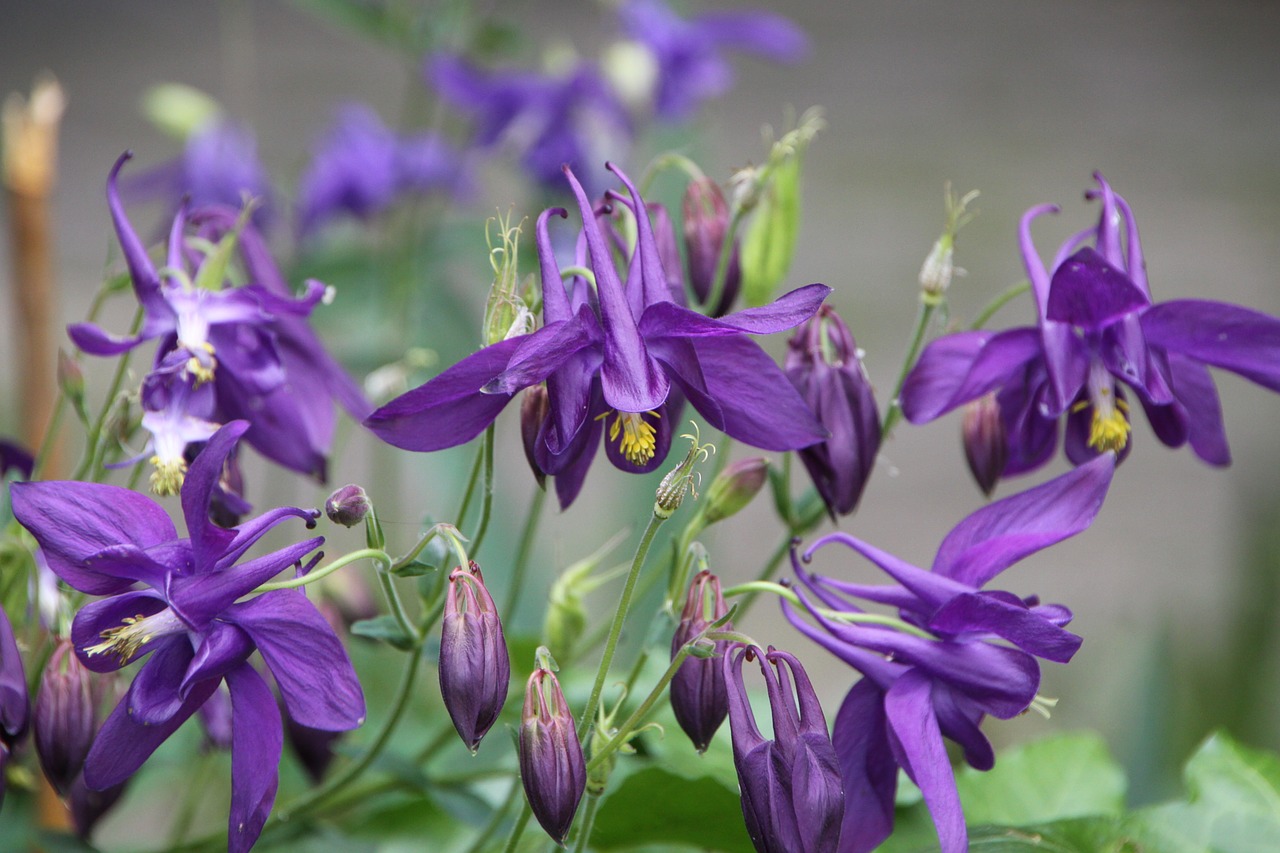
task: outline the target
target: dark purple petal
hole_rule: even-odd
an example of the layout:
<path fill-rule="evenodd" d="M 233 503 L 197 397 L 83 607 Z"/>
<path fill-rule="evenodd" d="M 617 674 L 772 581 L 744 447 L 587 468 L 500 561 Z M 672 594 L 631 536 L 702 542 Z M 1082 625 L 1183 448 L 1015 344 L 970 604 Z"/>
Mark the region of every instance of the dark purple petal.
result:
<path fill-rule="evenodd" d="M 84 566 L 86 558 L 106 548 L 124 543 L 133 544 L 143 549 L 178 538 L 168 514 L 158 505 L 140 494 L 115 486 L 67 481 L 13 483 L 10 488 L 13 515 L 39 542 L 50 568 L 75 589 L 94 595 L 110 595 L 129 589 L 133 580 L 107 575 L 100 575 Z"/>
<path fill-rule="evenodd" d="M 84 775 L 85 783 L 90 789 L 103 790 L 123 782 L 135 772 L 155 750 L 165 740 L 205 702 L 217 687 L 218 682 L 210 680 L 196 686 L 174 714 L 166 722 L 155 725 L 146 725 L 136 721 L 129 712 L 130 698 L 126 695 L 110 714 L 100 730 L 85 762 Z"/>
<path fill-rule="evenodd" d="M 128 693 L 129 714 L 137 721 L 145 725 L 161 725 L 180 710 L 184 696 L 180 695 L 179 686 L 192 659 L 192 650 L 189 640 L 185 636 L 172 638 L 156 644 L 154 652 L 139 670 Z"/>
<path fill-rule="evenodd" d="M 984 715 L 980 707 L 966 696 L 944 683 L 935 680 L 931 693 L 934 710 L 942 734 L 962 747 L 966 762 L 976 769 L 983 771 L 991 769 L 995 762 L 994 750 L 980 728 L 980 723 Z"/>
<path fill-rule="evenodd" d="M 1190 358 L 1174 353 L 1169 353 L 1170 376 L 1176 400 L 1175 407 L 1185 421 L 1186 436 L 1197 456 L 1209 464 L 1223 466 L 1230 465 L 1231 456 L 1224 428 L 1221 406 L 1214 382 L 1207 369 Z M 1152 411 L 1147 408 L 1149 418 Z"/>
<path fill-rule="evenodd" d="M 30 702 L 23 664 L 12 627 L 5 612 L 0 607 L 0 748 L 7 751 L 0 758 L 7 757 L 8 744 L 16 742 L 26 732 L 30 717 Z M 0 799 L 4 795 L 0 786 Z M 0 761 L 0 772 L 4 762 Z"/>
<path fill-rule="evenodd" d="M 329 731 L 350 730 L 362 725 L 365 717 L 365 704 L 360 686 L 345 649 L 323 617 L 303 594 L 292 589 L 265 593 L 249 601 L 231 606 L 224 613 L 225 619 L 243 629 L 257 646 L 276 681 L 291 717 L 302 725 Z"/>
<path fill-rule="evenodd" d="M 1153 306 L 1141 316 L 1141 325 L 1149 345 L 1237 373 L 1274 391 L 1280 391 L 1280 319 L 1235 305 L 1201 300 L 1177 300 Z"/>
<path fill-rule="evenodd" d="M 807 563 L 818 550 L 833 542 L 837 542 L 856 551 L 881 569 L 931 608 L 939 607 L 956 596 L 971 592 L 971 587 L 937 571 L 926 571 L 845 533 L 837 532 L 823 537 L 816 541 L 804 552 L 803 559 Z M 842 586 L 840 582 L 830 581 L 839 590 Z M 816 582 L 827 583 L 826 579 L 819 578 Z"/>
<path fill-rule="evenodd" d="M 207 572 L 234 537 L 234 533 L 217 526 L 209 519 L 209 510 L 214 492 L 223 474 L 225 461 L 234 449 L 237 441 L 250 428 L 248 421 L 234 421 L 223 426 L 211 437 L 187 471 L 181 491 L 181 503 L 192 545 L 195 572 Z"/>
<path fill-rule="evenodd" d="M 467 443 L 487 427 L 512 398 L 510 394 L 485 394 L 479 389 L 503 371 L 522 342 L 522 338 L 513 338 L 487 347 L 469 356 L 421 386 L 404 394 L 373 412 L 364 422 L 367 427 L 386 442 L 403 449 L 419 451 L 434 451 Z"/>
<path fill-rule="evenodd" d="M 88 570 L 103 576 L 119 578 L 133 582 L 142 582 L 162 593 L 166 589 L 169 576 L 176 570 L 183 568 L 184 562 L 167 563 L 156 560 L 154 556 L 180 556 L 181 550 L 161 546 L 152 552 L 145 552 L 130 543 L 105 548 L 101 551 L 86 558 L 83 565 Z"/>
<path fill-rule="evenodd" d="M 953 773 L 934 711 L 931 697 L 932 681 L 917 670 L 908 670 L 885 694 L 885 712 L 899 759 L 907 773 L 920 789 L 937 829 L 942 853 L 966 853 L 968 846 L 964 817 Z"/>
<path fill-rule="evenodd" d="M 999 392 L 997 398 L 1006 435 L 1008 457 L 1002 476 L 1008 477 L 1034 470 L 1047 463 L 1056 449 L 1058 436 L 1058 418 L 1046 416 L 1044 401 L 1053 395 L 1044 364 L 1036 362 L 1029 367 L 1027 377 L 1017 379 Z"/>
<path fill-rule="evenodd" d="M 156 648 L 148 644 L 140 646 L 137 652 L 125 661 L 121 661 L 116 655 L 109 652 L 90 655 L 84 650 L 105 640 L 103 633 L 121 627 L 126 619 L 151 616 L 165 610 L 166 602 L 156 592 L 148 591 L 126 592 L 90 602 L 78 610 L 73 623 L 71 636 L 81 662 L 90 670 L 102 673 L 115 671 Z"/>
<path fill-rule="evenodd" d="M 281 717 L 269 687 L 251 666 L 246 663 L 228 672 L 226 680 L 230 690 L 233 716 L 232 743 L 232 791 L 228 828 L 228 853 L 247 853 L 257 840 L 273 805 L 278 783 L 278 767 L 282 752 L 283 738 Z"/>
<path fill-rule="evenodd" d="M 221 621 L 212 623 L 202 635 L 198 646 L 181 678 L 180 694 L 185 698 L 197 683 L 211 679 L 218 680 L 245 661 L 254 649 L 253 642 L 244 631 L 234 625 Z"/>
<path fill-rule="evenodd" d="M 144 333 L 129 337 L 120 337 L 111 334 L 91 323 L 76 323 L 67 326 L 68 336 L 76 347 L 86 353 L 98 356 L 115 356 L 130 350 L 150 337 Z"/>
<path fill-rule="evenodd" d="M 1088 527 L 1101 507 L 1114 470 L 1114 456 L 1106 454 L 1044 484 L 987 505 L 960 522 L 942 542 L 933 564 L 934 572 L 978 588 L 1017 561 L 1039 550 L 1081 532 Z"/>
<path fill-rule="evenodd" d="M 320 514 L 318 510 L 293 507 L 280 507 L 267 512 L 230 530 L 234 535 L 212 567 L 213 571 L 220 572 L 231 566 L 268 531 L 278 524 L 291 518 L 303 519 L 308 529 L 314 528 Z"/>
<path fill-rule="evenodd" d="M 841 850 L 847 853 L 869 853 L 892 833 L 898 768 L 889 745 L 884 705 L 884 692 L 868 678 L 862 678 L 847 694 L 834 720 L 832 740 L 838 759 L 846 797 L 844 820 L 841 835 Z"/>
<path fill-rule="evenodd" d="M 314 537 L 244 563 L 238 566 L 191 576 L 174 578 L 169 591 L 169 601 L 176 612 L 197 631 L 203 631 L 233 603 L 294 564 L 324 542 L 323 537 Z"/>
<path fill-rule="evenodd" d="M 669 301 L 648 304 L 641 319 L 639 329 L 646 340 L 664 337 L 726 337 L 744 333 L 767 334 L 793 328 L 813 316 L 832 289 L 822 284 L 813 284 L 789 292 L 768 305 L 745 310 L 716 319 L 708 317 Z"/>
<path fill-rule="evenodd" d="M 1108 263 L 1097 250 L 1083 247 L 1054 270 L 1046 310 L 1046 319 L 1067 324 L 1088 331 L 1094 331 L 1149 305 L 1149 299 L 1133 282 L 1126 272 Z"/>
<path fill-rule="evenodd" d="M 125 152 L 118 159 L 109 173 L 107 188 L 108 205 L 113 224 L 126 262 L 136 295 L 148 318 L 142 334 L 147 335 L 147 328 L 154 318 L 163 315 L 173 316 L 161 294 L 159 277 L 142 242 L 125 214 L 117 186 L 118 176 L 123 166 L 132 156 L 132 152 Z"/>
<path fill-rule="evenodd" d="M 1083 641 L 1080 637 L 1062 629 L 1026 607 L 1002 601 L 990 595 L 965 593 L 952 598 L 929 619 L 928 627 L 933 632 L 955 636 L 968 633 L 995 634 L 1028 653 L 1061 663 L 1068 663 Z"/>
<path fill-rule="evenodd" d="M 904 415 L 912 423 L 925 423 L 1013 381 L 1020 371 L 1042 354 L 1040 332 L 1032 327 L 1023 327 L 996 334 L 978 331 L 958 333 L 935 340 L 924 349 L 904 384 L 900 398 Z"/>
<path fill-rule="evenodd" d="M 511 394 L 540 382 L 581 350 L 600 343 L 601 333 L 590 310 L 584 307 L 577 316 L 562 322 L 551 323 L 531 334 L 520 337 L 521 344 L 502 372 L 485 384 L 481 391 L 487 394 Z"/>

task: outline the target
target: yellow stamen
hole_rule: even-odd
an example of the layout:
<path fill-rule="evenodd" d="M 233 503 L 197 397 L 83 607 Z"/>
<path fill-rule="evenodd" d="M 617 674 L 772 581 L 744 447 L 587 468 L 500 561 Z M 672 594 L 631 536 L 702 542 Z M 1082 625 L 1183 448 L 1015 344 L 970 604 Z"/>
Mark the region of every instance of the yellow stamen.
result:
<path fill-rule="evenodd" d="M 150 486 L 153 493 L 160 496 L 174 495 L 178 493 L 184 481 L 187 468 L 186 462 L 181 459 L 162 459 L 159 455 L 151 457 L 149 461 L 155 468 L 150 477 Z"/>
<path fill-rule="evenodd" d="M 1127 416 L 1128 406 L 1124 400 L 1116 400 L 1114 406 L 1102 405 L 1094 405 L 1093 410 L 1088 444 L 1099 452 L 1112 451 L 1118 452 L 1126 446 L 1131 427 Z"/>
<path fill-rule="evenodd" d="M 652 460 L 655 454 L 657 441 L 656 428 L 644 419 L 644 414 L 660 417 L 656 412 L 640 413 L 618 412 L 609 427 L 609 440 L 619 442 L 620 450 L 629 463 L 640 467 Z"/>
<path fill-rule="evenodd" d="M 213 380 L 217 361 L 214 355 L 214 347 L 209 342 L 204 342 L 197 347 L 207 352 L 207 356 L 201 356 L 197 353 L 192 355 L 187 362 L 185 368 L 187 373 L 195 378 L 196 386 Z"/>
<path fill-rule="evenodd" d="M 156 637 L 174 633 L 181 628 L 181 624 L 172 611 L 167 609 L 148 617 L 141 614 L 123 618 L 121 625 L 100 632 L 103 642 L 85 648 L 84 652 L 88 657 L 103 654 L 114 655 L 124 666 L 144 646 Z"/>

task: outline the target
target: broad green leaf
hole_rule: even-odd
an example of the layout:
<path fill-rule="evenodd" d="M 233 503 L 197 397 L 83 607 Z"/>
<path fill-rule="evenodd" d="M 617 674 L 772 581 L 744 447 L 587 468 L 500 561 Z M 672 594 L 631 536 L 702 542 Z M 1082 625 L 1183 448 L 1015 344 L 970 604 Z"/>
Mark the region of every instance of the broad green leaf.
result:
<path fill-rule="evenodd" d="M 412 638 L 407 635 L 393 616 L 383 615 L 371 619 L 361 620 L 352 624 L 350 630 L 352 634 L 370 639 L 386 642 L 396 648 L 406 650 L 412 648 Z"/>
<path fill-rule="evenodd" d="M 726 853 L 752 853 L 753 848 L 745 829 L 737 791 L 710 777 L 686 778 L 659 768 L 648 768 L 631 774 L 619 784 L 602 804 L 597 814 L 591 840 L 592 848 L 598 850 L 621 850 L 655 844 Z"/>

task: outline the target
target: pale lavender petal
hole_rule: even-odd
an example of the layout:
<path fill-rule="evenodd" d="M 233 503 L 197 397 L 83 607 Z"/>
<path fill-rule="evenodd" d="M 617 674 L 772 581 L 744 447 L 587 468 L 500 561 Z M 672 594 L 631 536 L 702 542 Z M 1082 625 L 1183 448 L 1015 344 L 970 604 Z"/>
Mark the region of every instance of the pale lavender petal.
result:
<path fill-rule="evenodd" d="M 270 689 L 254 669 L 246 663 L 228 673 L 226 678 L 231 697 L 233 721 L 232 738 L 232 791 L 228 828 L 228 853 L 248 853 L 258 838 L 274 803 L 278 782 L 278 767 L 283 747 L 283 727 L 279 711 Z"/>

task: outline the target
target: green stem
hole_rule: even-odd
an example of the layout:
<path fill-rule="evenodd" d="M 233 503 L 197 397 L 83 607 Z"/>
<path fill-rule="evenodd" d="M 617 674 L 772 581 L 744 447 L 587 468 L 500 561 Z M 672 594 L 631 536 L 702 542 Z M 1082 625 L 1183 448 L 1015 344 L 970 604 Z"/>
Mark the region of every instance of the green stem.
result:
<path fill-rule="evenodd" d="M 525 579 L 527 569 L 537 528 L 540 522 L 545 503 L 546 493 L 544 489 L 536 488 L 530 504 L 514 561 L 512 575 L 502 613 L 507 621 L 514 619 L 516 608 Z"/>
<path fill-rule="evenodd" d="M 613 752 L 627 742 L 627 738 L 640 726 L 655 704 L 663 695 L 674 676 L 689 654 L 690 644 L 685 644 L 678 652 L 667 669 L 642 703 L 627 719 L 607 742 L 595 751 L 587 764 L 587 774 L 599 767 L 608 757 Z"/>
<path fill-rule="evenodd" d="M 467 849 L 466 853 L 481 853 L 497 830 L 506 814 L 514 804 L 521 790 L 521 786 L 518 779 L 513 779 L 507 796 L 499 807 L 495 809 L 488 823 L 473 843 Z"/>
<path fill-rule="evenodd" d="M 506 844 L 503 849 L 503 853 L 513 853 L 517 848 L 518 843 L 532 815 L 531 809 L 526 799 L 525 803 L 508 839 Z"/>
<path fill-rule="evenodd" d="M 273 582 L 264 584 L 257 588 L 257 592 L 266 592 L 283 589 L 291 589 L 301 587 L 320 580 L 345 566 L 363 559 L 370 559 L 385 565 L 391 565 L 390 557 L 383 551 L 379 549 L 363 549 L 346 554 L 321 568 L 314 570 L 303 577 L 282 581 Z"/>
<path fill-rule="evenodd" d="M 650 188 L 653 180 L 663 171 L 672 167 L 677 167 L 681 169 L 693 180 L 704 180 L 706 176 L 700 167 L 690 158 L 677 152 L 669 151 L 655 158 L 642 176 L 639 187 L 642 194 L 646 194 Z"/>
<path fill-rule="evenodd" d="M 62 416 L 65 409 L 66 399 L 65 393 L 59 388 L 48 425 L 36 455 L 31 479 L 34 481 L 39 480 L 49 454 L 60 429 Z"/>
<path fill-rule="evenodd" d="M 655 514 L 650 519 L 635 553 L 607 638 L 603 656 L 600 663 L 586 708 L 580 719 L 579 728 L 579 740 L 585 743 L 597 709 L 600 697 L 618 642 L 625 619 L 629 610 L 636 583 L 650 547 L 657 531 L 665 519 Z"/>
<path fill-rule="evenodd" d="M 901 415 L 900 394 L 907 378 L 918 357 L 924 341 L 930 321 L 939 303 L 935 298 L 922 297 L 921 304 L 912 341 L 899 374 L 889 406 L 881 426 L 881 443 L 885 441 Z"/>
<path fill-rule="evenodd" d="M 979 330 L 983 328 L 988 320 L 1006 304 L 1030 289 L 1030 281 L 1023 280 L 1008 287 L 989 302 L 973 321 L 970 326 L 970 330 Z"/>
<path fill-rule="evenodd" d="M 586 808 L 581 821 L 575 846 L 575 853 L 585 853 L 600 798 L 598 794 L 588 792 Z"/>
<path fill-rule="evenodd" d="M 789 551 L 794 535 L 789 532 L 775 548 L 766 562 L 754 583 L 768 583 Z M 757 591 L 745 593 L 743 601 L 739 604 L 738 617 L 740 621 L 750 609 L 757 598 Z M 750 584 L 745 584 L 741 586 L 750 586 Z"/>
<path fill-rule="evenodd" d="M 482 441 L 483 461 L 483 488 L 481 506 L 481 513 L 476 532 L 469 542 L 471 546 L 469 550 L 471 559 L 475 559 L 486 534 L 490 522 L 493 496 L 494 462 L 494 442 L 495 426 L 491 423 L 486 430 Z"/>
<path fill-rule="evenodd" d="M 401 630 L 409 637 L 413 639 L 415 646 L 420 646 L 423 638 L 419 630 L 408 617 L 394 582 L 394 577 L 380 566 L 376 573 L 393 615 Z"/>
<path fill-rule="evenodd" d="M 478 481 L 481 466 L 483 462 L 484 454 L 483 444 L 477 448 L 473 462 L 460 506 L 455 516 L 452 520 L 457 526 L 461 527 L 473 497 L 475 486 Z"/>
<path fill-rule="evenodd" d="M 86 438 L 85 456 L 71 479 L 84 481 L 90 473 L 94 473 L 93 482 L 98 481 L 97 468 L 105 449 L 100 447 L 102 432 L 109 414 L 114 407 L 120 388 L 127 372 L 132 352 L 127 350 L 120 357 L 101 410 Z M 141 325 L 144 314 L 143 308 L 139 305 L 130 328 L 130 334 L 136 334 Z"/>

